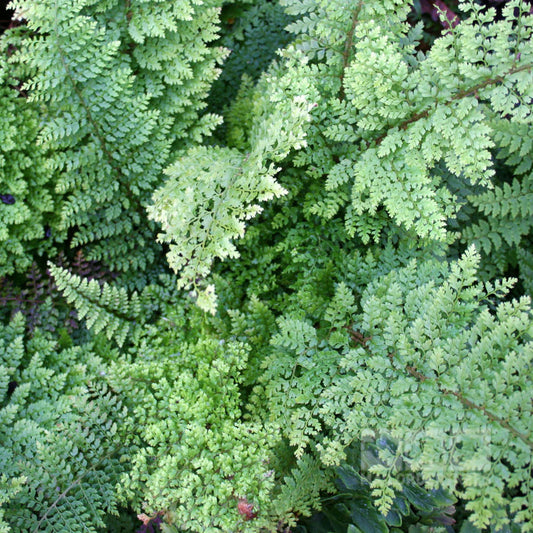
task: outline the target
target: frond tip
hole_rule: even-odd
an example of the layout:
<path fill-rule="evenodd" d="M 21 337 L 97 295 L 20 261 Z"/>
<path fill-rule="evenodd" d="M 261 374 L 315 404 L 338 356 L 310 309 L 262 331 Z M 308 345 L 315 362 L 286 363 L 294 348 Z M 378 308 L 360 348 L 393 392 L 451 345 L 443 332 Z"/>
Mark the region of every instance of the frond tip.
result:
<path fill-rule="evenodd" d="M 49 262 L 49 267 L 51 274 L 54 278 L 59 290 L 62 291 L 67 301 L 75 306 L 79 319 L 86 319 L 86 326 L 96 334 L 105 330 L 106 337 L 110 340 L 114 339 L 118 346 L 122 347 L 128 335 L 133 333 L 135 327 L 139 324 L 142 308 L 141 299 L 135 291 L 130 298 L 125 289 L 113 286 L 105 282 L 101 284 L 95 280 L 89 280 L 73 274 L 64 269 Z"/>

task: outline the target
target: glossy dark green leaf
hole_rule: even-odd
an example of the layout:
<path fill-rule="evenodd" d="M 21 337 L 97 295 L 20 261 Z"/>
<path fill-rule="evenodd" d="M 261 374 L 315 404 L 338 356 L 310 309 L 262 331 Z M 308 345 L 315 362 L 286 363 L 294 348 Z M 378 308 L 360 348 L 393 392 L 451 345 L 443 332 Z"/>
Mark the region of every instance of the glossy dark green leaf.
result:
<path fill-rule="evenodd" d="M 356 469 L 349 465 L 344 465 L 336 469 L 339 477 L 337 484 L 341 490 L 347 490 L 356 493 L 365 494 L 369 494 L 369 485 L 365 478 L 359 474 L 359 473 Z"/>
<path fill-rule="evenodd" d="M 363 533 L 388 533 L 388 527 L 384 516 L 380 514 L 373 504 L 373 503 L 365 499 L 351 501 L 349 505 L 353 522 Z"/>
<path fill-rule="evenodd" d="M 439 489 L 433 490 L 428 493 L 431 498 L 433 502 L 435 507 L 447 507 L 452 506 L 456 503 L 457 499 L 455 498 L 446 491 L 440 488 Z"/>
<path fill-rule="evenodd" d="M 397 511 L 404 516 L 408 516 L 411 512 L 410 506 L 408 501 L 405 496 L 401 494 L 397 494 L 393 502 L 392 508 Z"/>
<path fill-rule="evenodd" d="M 350 513 L 346 505 L 342 503 L 338 503 L 323 512 L 325 519 L 326 517 L 327 522 L 320 522 L 323 526 L 328 528 L 327 533 L 346 533 L 347 528 L 351 521 Z M 326 533 L 324 530 L 320 530 L 320 533 Z M 315 533 L 314 528 L 312 533 Z"/>
<path fill-rule="evenodd" d="M 385 519 L 386 523 L 390 526 L 396 526 L 398 527 L 402 525 L 402 517 L 400 513 L 394 509 L 391 509 L 385 517 Z"/>
<path fill-rule="evenodd" d="M 414 483 L 412 482 L 405 482 L 403 489 L 403 494 L 406 496 L 410 503 L 418 509 L 424 512 L 432 512 L 435 508 L 435 504 L 433 498 L 423 489 Z"/>

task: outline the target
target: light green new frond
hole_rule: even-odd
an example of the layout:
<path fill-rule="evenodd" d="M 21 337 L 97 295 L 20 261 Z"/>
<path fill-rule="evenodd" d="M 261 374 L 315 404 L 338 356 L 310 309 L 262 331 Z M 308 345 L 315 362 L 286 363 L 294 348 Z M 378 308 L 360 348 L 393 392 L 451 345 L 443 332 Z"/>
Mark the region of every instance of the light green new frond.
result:
<path fill-rule="evenodd" d="M 133 336 L 142 319 L 142 304 L 139 296 L 135 291 L 130 297 L 125 289 L 105 283 L 101 284 L 95 280 L 88 280 L 75 275 L 60 267 L 49 263 L 50 271 L 58 288 L 63 294 L 68 302 L 75 306 L 79 319 L 85 319 L 87 327 L 97 334 L 104 330 L 107 339 L 114 339 L 119 346 L 123 345 L 129 336 Z"/>
<path fill-rule="evenodd" d="M 234 149 L 215 147 L 199 147 L 192 150 L 165 171 L 169 177 L 166 184 L 154 194 L 154 204 L 148 210 L 150 216 L 161 224 L 163 231 L 159 236 L 159 241 L 172 243 L 168 255 L 169 264 L 178 274 L 178 288 L 195 288 L 209 275 L 214 259 L 236 258 L 238 254 L 234 241 L 244 235 L 247 221 L 262 211 L 261 203 L 286 194 L 286 190 L 274 179 L 279 169 L 274 164 L 285 158 L 290 150 L 300 148 L 305 145 L 304 125 L 309 119 L 310 104 L 303 98 L 286 99 L 284 89 L 277 86 L 270 89 L 269 78 L 265 77 L 258 87 L 254 104 L 254 119 L 249 131 L 249 150 L 244 154 Z M 199 302 L 204 310 L 215 313 L 215 302 L 213 288 L 208 287 L 199 297 Z M 270 112 L 270 102 L 276 102 L 275 112 Z"/>
<path fill-rule="evenodd" d="M 247 345 L 206 337 L 194 344 L 175 344 L 176 333 L 169 329 L 169 334 L 153 352 L 150 361 L 142 358 L 131 364 L 121 360 L 111 366 L 108 375 L 110 386 L 124 397 L 135 414 L 139 440 L 144 444 L 131 456 L 132 470 L 122 478 L 121 494 L 151 514 L 167 509 L 167 523 L 183 530 L 195 533 L 199 531 L 251 533 L 270 523 L 269 509 L 274 478 L 269 462 L 270 450 L 277 440 L 275 434 L 260 421 L 244 416 L 240 387 L 249 351 Z M 256 516 L 247 523 L 239 511 L 239 500 L 244 500 L 253 506 Z M 160 338 L 156 331 L 153 338 Z"/>
<path fill-rule="evenodd" d="M 240 237 L 244 232 L 244 220 L 254 215 L 258 207 L 250 207 L 246 211 L 242 205 L 242 197 L 251 191 L 242 188 L 244 183 L 236 181 L 237 174 L 242 164 L 242 155 L 235 151 L 224 149 L 197 148 L 184 160 L 180 160 L 167 170 L 169 178 L 164 188 L 157 192 L 154 198 L 154 206 L 150 208 L 150 213 L 156 216 L 164 231 L 159 238 L 164 242 L 173 241 L 168 257 L 171 267 L 182 274 L 178 283 L 180 287 L 189 286 L 198 277 L 206 277 L 214 257 L 222 259 L 236 255 L 236 250 L 230 239 Z M 203 169 L 203 173 L 199 174 L 198 168 Z"/>

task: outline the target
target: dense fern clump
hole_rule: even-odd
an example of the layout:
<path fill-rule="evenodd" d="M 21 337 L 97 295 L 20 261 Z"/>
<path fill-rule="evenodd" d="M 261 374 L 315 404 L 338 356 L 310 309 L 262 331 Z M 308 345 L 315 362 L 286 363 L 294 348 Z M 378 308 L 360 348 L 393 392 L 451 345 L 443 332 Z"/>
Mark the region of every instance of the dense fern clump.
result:
<path fill-rule="evenodd" d="M 324 330 L 314 330 L 307 321 L 284 319 L 272 353 L 265 363 L 266 372 L 262 377 L 275 417 L 288 413 L 283 430 L 300 453 L 317 438 L 319 452 L 325 464 L 338 464 L 344 457 L 343 448 L 362 438 L 392 437 L 397 445 L 395 455 L 385 449 L 381 455 L 386 464 L 373 466 L 370 471 L 375 477 L 372 487 L 377 506 L 385 514 L 390 510 L 396 490 L 402 486 L 394 476 L 406 462 L 412 470 L 419 471 L 429 488 L 443 488 L 469 502 L 466 507 L 473 511 L 471 519 L 478 527 L 492 523 L 500 527 L 507 521 L 504 505 L 509 504 L 518 522 L 531 522 L 531 491 L 529 472 L 532 447 L 531 406 L 528 398 L 531 382 L 532 342 L 519 340 L 531 331 L 530 299 L 500 304 L 493 317 L 485 303 L 495 294 L 507 291 L 506 284 L 486 287 L 475 283 L 477 257 L 469 253 L 447 273 L 447 267 L 433 262 L 417 265 L 414 261 L 372 282 L 361 294 L 361 314 L 346 315 L 346 307 L 354 305 L 353 293 L 343 284 L 338 285 L 330 307 L 324 314 Z M 296 363 L 301 368 L 290 386 L 294 399 L 280 385 Z M 506 397 L 505 408 L 500 400 L 502 395 Z M 519 488 L 514 497 L 512 488 Z"/>
<path fill-rule="evenodd" d="M 278 164 L 275 180 L 288 194 L 279 208 L 268 209 L 257 224 L 231 232 L 216 203 L 202 203 L 207 213 L 200 217 L 223 231 L 212 247 L 207 237 L 202 254 L 211 251 L 211 259 L 241 256 L 234 265 L 217 267 L 214 279 L 226 308 L 242 298 L 260 296 L 275 314 L 283 314 L 271 334 L 270 349 L 260 348 L 265 370 L 250 400 L 286 437 L 299 458 L 308 453 L 320 456 L 326 467 L 341 462 L 344 446 L 380 431 L 410 444 L 400 455 L 422 474 L 428 487 L 444 486 L 469 502 L 473 522 L 481 527 L 492 521 L 499 528 L 508 518 L 503 502 L 525 480 L 510 508 L 515 520 L 530 524 L 527 473 L 531 463 L 531 427 L 526 425 L 531 410 L 522 411 L 523 397 L 504 407 L 506 414 L 516 408 L 516 426 L 487 407 L 488 400 L 463 397 L 456 383 L 431 389 L 437 406 L 443 393 L 454 401 L 448 409 L 451 419 L 473 416 L 472 427 L 456 428 L 433 410 L 420 389 L 434 379 L 420 370 L 418 342 L 424 345 L 423 357 L 430 357 L 432 342 L 445 346 L 459 331 L 481 328 L 480 339 L 499 328 L 483 307 L 483 293 L 466 305 L 473 316 L 459 310 L 456 324 L 451 308 L 441 312 L 425 306 L 446 303 L 423 280 L 437 281 L 439 269 L 446 268 L 448 258 L 457 257 L 459 242 L 476 243 L 483 254 L 492 250 L 472 236 L 476 209 L 483 213 L 483 203 L 503 196 L 497 187 L 510 171 L 494 165 L 493 154 L 505 157 L 502 128 L 523 129 L 530 122 L 531 82 L 530 17 L 520 2 L 510 3 L 501 22 L 474 4 L 463 5 L 468 17 L 452 32 L 437 39 L 427 55 L 416 50 L 421 28 L 410 28 L 404 22 L 409 7 L 399 2 L 361 3 L 344 12 L 340 3 L 287 2 L 288 12 L 295 16 L 307 14 L 289 27 L 298 37 L 285 53 L 282 67 L 276 66 L 254 90 L 244 86 L 228 115 L 228 144 L 248 156 L 254 153 L 254 133 L 266 119 L 256 111 L 255 102 L 276 85 L 287 92 L 282 102 L 304 97 L 311 115 L 300 150 Z M 490 481 L 475 481 L 475 452 L 465 441 L 458 444 L 465 454 L 453 473 L 437 470 L 436 457 L 448 445 L 427 435 L 412 439 L 412 429 L 394 423 L 407 415 L 400 404 L 391 405 L 391 427 L 386 422 L 383 397 L 370 394 L 363 384 L 362 370 L 352 369 L 354 379 L 344 377 L 348 345 L 360 343 L 365 354 L 374 338 L 371 318 L 356 319 L 361 311 L 388 325 L 390 345 L 380 344 L 377 351 L 383 359 L 367 376 L 377 391 L 389 390 L 391 379 L 402 402 L 414 403 L 407 392 L 411 389 L 420 403 L 421 414 L 413 415 L 413 420 L 436 419 L 426 429 L 443 439 L 447 432 L 466 432 L 476 442 L 479 427 L 512 455 L 513 480 L 507 488 L 500 483 L 511 474 L 494 471 L 495 494 L 491 496 Z M 177 212 L 176 222 L 189 224 L 187 210 L 171 208 L 185 196 L 177 185 L 196 167 L 188 160 L 155 197 L 154 212 L 169 237 L 176 239 L 169 261 L 191 279 L 207 277 L 209 264 L 197 269 L 194 254 L 186 251 L 181 229 L 167 222 Z M 408 277 L 422 286 L 396 284 L 394 297 L 410 293 L 419 312 L 419 328 L 436 330 L 428 339 L 402 340 L 409 322 L 398 321 L 391 294 L 380 309 L 364 295 L 384 275 L 412 265 Z M 474 353 L 464 356 L 464 372 L 476 374 L 476 382 L 466 388 L 481 386 L 474 368 L 489 366 L 491 376 L 516 362 L 507 342 L 497 356 L 489 351 L 482 356 L 472 337 L 465 341 Z M 525 300 L 501 314 L 501 334 L 517 339 L 530 333 L 529 302 Z M 382 466 L 385 479 L 373 478 L 374 496 L 380 511 L 388 512 L 398 484 L 393 475 L 396 462 Z M 232 160 L 220 165 L 217 148 L 204 151 L 210 183 L 224 183 L 237 164 Z M 484 209 L 485 215 L 523 217 L 523 234 L 530 232 L 527 197 L 514 203 L 503 200 L 501 211 Z M 528 341 L 519 350 L 518 390 L 526 391 L 531 359 Z M 506 271 L 520 249 L 511 248 L 504 262 L 483 261 L 481 278 Z M 407 343 L 403 374 L 396 374 L 393 345 Z M 454 268 L 468 271 L 466 286 L 475 282 L 472 253 Z M 462 285 L 447 280 L 440 291 L 452 293 L 450 304 L 461 297 Z M 281 144 L 289 113 L 285 112 L 274 130 Z M 261 173 L 244 175 L 246 189 L 254 189 Z M 394 242 L 401 252 L 380 252 L 385 241 Z M 380 407 L 374 416 L 364 409 L 363 398 Z M 277 101 L 270 98 L 268 119 L 276 116 Z M 446 361 L 460 348 L 455 337 L 449 356 L 439 355 Z M 221 239 L 224 234 L 232 240 L 245 237 L 241 247 Z M 346 394 L 345 423 L 338 401 Z M 524 324 L 518 330 L 508 329 L 515 319 Z M 509 237 L 507 243 L 516 247 L 522 240 Z M 243 222 L 251 216 L 240 204 Z M 418 256 L 422 259 L 418 269 L 410 262 Z M 365 429 L 375 415 L 377 427 Z M 517 460 L 515 445 L 525 454 Z M 515 396 L 509 383 L 509 403 Z M 493 427 L 500 420 L 500 437 Z M 474 288 L 465 289 L 471 300 Z M 515 96 L 523 105 L 511 104 Z M 419 464 L 433 455 L 429 464 Z"/>
<path fill-rule="evenodd" d="M 15 271 L 23 272 L 32 264 L 34 255 L 49 248 L 55 216 L 55 197 L 52 179 L 52 170 L 49 164 L 51 155 L 41 146 L 36 146 L 40 119 L 37 106 L 28 104 L 17 86 L 20 81 L 16 79 L 14 70 L 7 63 L 8 48 L 4 45 L 0 49 L 0 103 L 1 107 L 0 120 L 0 265 L 0 277 Z"/>
<path fill-rule="evenodd" d="M 105 513 L 116 512 L 117 497 L 115 487 L 124 468 L 121 457 L 125 447 L 116 425 L 124 425 L 126 413 L 116 395 L 90 380 L 104 371 L 104 361 L 93 352 L 90 346 L 60 346 L 49 335 L 37 330 L 29 341 L 25 337 L 23 317 L 19 313 L 8 326 L 2 326 L 0 352 L 0 412 L 1 428 L 0 463 L 2 474 L 2 523 L 6 531 L 80 531 L 82 523 L 84 531 L 95 531 L 102 526 Z"/>
<path fill-rule="evenodd" d="M 247 359 L 247 348 L 240 343 L 221 344 L 218 339 L 201 339 L 195 344 L 174 344 L 175 354 L 169 357 L 167 344 L 163 343 L 159 349 L 151 349 L 150 359 L 131 364 L 118 363 L 110 369 L 109 383 L 120 395 L 128 398 L 133 411 L 138 413 L 140 448 L 131 458 L 132 470 L 123 481 L 124 490 L 122 496 L 151 515 L 163 510 L 167 512 L 169 521 L 187 530 L 200 531 L 210 527 L 225 531 L 235 530 L 254 531 L 257 526 L 253 523 L 246 529 L 238 510 L 239 499 L 250 501 L 257 511 L 266 508 L 274 479 L 269 472 L 269 441 L 275 438 L 260 421 L 243 421 L 239 386 L 242 381 L 242 371 Z"/>
<path fill-rule="evenodd" d="M 178 2 L 163 8 L 161 2 L 102 2 L 98 0 L 70 2 L 29 2 L 23 1 L 13 3 L 23 14 L 32 33 L 13 55 L 13 60 L 25 65 L 29 78 L 24 86 L 31 100 L 46 108 L 46 120 L 39 134 L 40 143 L 55 154 L 50 164 L 56 176 L 54 189 L 62 195 L 56 230 L 63 235 L 72 228 L 71 246 L 89 245 L 88 259 L 104 260 L 111 268 L 121 270 L 143 270 L 153 263 L 158 253 L 154 237 L 154 227 L 146 219 L 144 210 L 155 187 L 161 183 L 162 170 L 178 140 L 186 137 L 197 142 L 218 123 L 216 117 L 209 115 L 198 118 L 204 99 L 217 72 L 214 65 L 226 54 L 222 49 L 208 48 L 206 44 L 216 38 L 217 4 L 196 7 L 188 1 Z"/>
<path fill-rule="evenodd" d="M 418 12 L 407 0 L 238 2 L 174 0 L 18 0 L 13 3 L 24 23 L 2 37 L 3 144 L 0 155 L 0 211 L 0 301 L 6 304 L 0 315 L 0 531 L 103 531 L 119 511 L 137 515 L 143 531 L 156 526 L 167 533 L 307 533 L 532 532 L 533 377 L 532 248 L 532 182 L 533 16 L 526 1 L 512 0 L 497 12 L 473 0 L 435 5 L 457 16 L 428 40 Z"/>

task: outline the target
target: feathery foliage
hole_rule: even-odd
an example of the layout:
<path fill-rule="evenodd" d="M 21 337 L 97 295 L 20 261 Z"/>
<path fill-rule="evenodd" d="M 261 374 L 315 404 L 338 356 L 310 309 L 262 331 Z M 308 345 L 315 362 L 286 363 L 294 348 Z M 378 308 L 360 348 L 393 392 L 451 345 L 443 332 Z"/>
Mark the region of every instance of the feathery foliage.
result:
<path fill-rule="evenodd" d="M 135 1 L 127 2 L 91 0 L 34 2 L 21 0 L 12 4 L 24 13 L 31 34 L 15 52 L 12 59 L 26 66 L 29 79 L 24 85 L 31 101 L 45 107 L 46 119 L 38 137 L 42 146 L 54 154 L 50 164 L 55 176 L 55 191 L 63 197 L 58 209 L 59 218 L 54 229 L 63 236 L 69 229 L 73 231 L 71 246 L 88 245 L 87 258 L 105 261 L 111 268 L 125 271 L 146 269 L 159 254 L 154 238 L 154 226 L 147 221 L 144 211 L 153 190 L 162 180 L 162 171 L 172 149 L 180 139 L 187 137 L 197 142 L 219 122 L 211 115 L 198 118 L 211 83 L 218 73 L 214 65 L 226 54 L 222 49 L 208 48 L 206 44 L 216 38 L 217 1 L 197 6 L 186 0 L 170 3 Z"/>
<path fill-rule="evenodd" d="M 428 45 L 410 3 L 404 0 L 247 2 L 134 0 L 14 1 L 26 22 L 1 40 L 10 60 L 0 68 L 5 112 L 0 164 L 4 211 L 17 206 L 21 214 L 0 223 L 2 301 L 15 298 L 0 316 L 0 416 L 4 418 L 0 448 L 0 531 L 98 531 L 120 507 L 132 509 L 147 527 L 158 520 L 167 532 L 411 532 L 456 524 L 457 531 L 533 531 L 531 470 L 533 447 L 531 388 L 533 356 L 531 215 L 532 15 L 525 1 L 511 0 L 498 12 L 471 0 L 459 3 L 460 16 Z M 37 302 L 31 304 L 25 276 L 12 275 L 20 257 L 22 271 L 31 265 Z M 74 312 L 82 322 L 72 337 L 63 319 Z M 108 271 L 103 277 L 75 264 L 83 259 Z M 37 274 L 47 263 L 55 283 L 42 281 Z M 49 225 L 53 239 L 41 242 L 41 229 Z M 10 316 L 17 305 L 27 314 L 27 329 L 21 315 Z"/>
<path fill-rule="evenodd" d="M 242 2 L 236 2 L 225 5 L 221 14 L 222 28 L 222 34 L 219 43 L 230 51 L 230 55 L 223 65 L 222 73 L 213 84 L 208 100 L 209 108 L 218 113 L 229 107 L 234 100 L 242 81 L 243 76 L 255 82 L 268 67 L 275 57 L 275 53 L 286 45 L 292 36 L 284 29 L 293 20 L 277 2 L 255 2 L 246 0 Z"/>
<path fill-rule="evenodd" d="M 274 418 L 285 416 L 284 431 L 301 455 L 310 442 L 318 439 L 320 455 L 326 464 L 338 464 L 344 457 L 343 448 L 363 438 L 389 436 L 397 443 L 395 455 L 385 449 L 380 455 L 386 464 L 371 467 L 373 495 L 380 510 L 386 515 L 400 486 L 395 476 L 401 459 L 422 476 L 428 488 L 443 488 L 469 502 L 465 508 L 473 511 L 471 521 L 480 527 L 491 523 L 500 529 L 507 521 L 505 506 L 510 505 L 516 522 L 531 523 L 531 482 L 529 474 L 533 446 L 530 401 L 533 325 L 529 298 L 500 304 L 493 315 L 488 304 L 495 295 L 505 295 L 511 283 L 484 286 L 476 281 L 477 256 L 470 252 L 449 269 L 441 263 L 409 264 L 373 281 L 361 294 L 361 312 L 335 322 L 328 315 L 335 316 L 331 307 L 323 317 L 336 328 L 319 343 L 320 330 L 316 331 L 307 322 L 284 319 L 274 345 L 276 349 L 266 361 L 263 378 Z M 348 289 L 339 284 L 332 304 L 339 302 Z M 294 376 L 287 384 L 286 377 L 289 372 Z M 515 488 L 520 496 L 510 496 Z"/>
<path fill-rule="evenodd" d="M 35 145 L 39 130 L 39 114 L 37 106 L 28 104 L 24 97 L 16 88 L 20 81 L 16 79 L 14 70 L 7 62 L 8 47 L 3 43 L 0 47 L 0 191 L 0 276 L 24 271 L 32 264 L 34 255 L 48 248 L 51 235 L 50 225 L 53 225 L 55 206 L 55 196 L 52 183 L 52 172 L 49 162 L 50 154 L 42 147 Z"/>
<path fill-rule="evenodd" d="M 115 339 L 118 345 L 122 346 L 128 336 L 133 334 L 139 320 L 140 323 L 143 304 L 139 295 L 135 292 L 129 297 L 125 289 L 110 285 L 105 282 L 101 284 L 96 280 L 89 280 L 73 274 L 62 268 L 50 263 L 49 268 L 59 291 L 63 293 L 68 303 L 74 304 L 79 321 L 85 319 L 87 328 L 92 329 L 96 335 L 105 330 L 105 334 L 108 339 Z"/>
<path fill-rule="evenodd" d="M 150 216 L 161 223 L 164 232 L 158 236 L 161 242 L 172 242 L 168 256 L 170 266 L 179 274 L 178 288 L 196 288 L 202 279 L 206 277 L 215 258 L 223 260 L 229 257 L 235 257 L 237 253 L 233 240 L 244 235 L 245 221 L 261 213 L 260 203 L 286 193 L 274 177 L 279 170 L 274 164 L 286 157 L 291 149 L 299 148 L 305 144 L 303 126 L 308 119 L 311 106 L 305 98 L 287 98 L 287 88 L 282 85 L 273 84 L 269 77 L 264 77 L 252 103 L 254 120 L 249 133 L 246 153 L 229 148 L 209 148 L 199 147 L 191 150 L 181 159 L 167 169 L 169 180 L 154 196 L 154 205 L 149 208 Z M 198 295 L 198 303 L 204 310 L 214 313 L 216 306 L 214 287 L 207 284 Z M 271 102 L 276 102 L 275 113 L 270 113 Z"/>
<path fill-rule="evenodd" d="M 49 334 L 37 330 L 31 340 L 24 339 L 24 319 L 19 313 L 8 326 L 2 326 L 0 333 L 0 410 L 1 428 L 0 464 L 2 472 L 2 520 L 15 531 L 56 532 L 96 531 L 103 526 L 103 514 L 116 511 L 116 485 L 124 468 L 119 460 L 124 446 L 116 426 L 125 422 L 125 413 L 116 396 L 92 381 L 99 373 L 104 363 L 88 346 L 59 347 Z"/>
<path fill-rule="evenodd" d="M 156 215 L 173 246 L 169 263 L 185 271 L 191 266 L 190 283 L 207 277 L 214 258 L 235 258 L 229 266 L 215 265 L 213 279 L 225 309 L 241 299 L 260 295 L 273 312 L 281 315 L 270 334 L 270 348 L 260 347 L 255 389 L 249 401 L 264 418 L 276 426 L 294 450 L 295 458 L 319 456 L 325 471 L 342 460 L 344 448 L 355 441 L 384 433 L 396 440 L 401 456 L 430 488 L 443 487 L 466 501 L 474 525 L 501 527 L 512 518 L 526 529 L 531 525 L 528 472 L 531 466 L 531 430 L 526 396 L 531 362 L 529 299 L 495 307 L 493 292 L 502 297 L 512 285 L 505 281 L 483 287 L 476 282 L 480 258 L 471 250 L 448 272 L 446 256 L 453 260 L 462 243 L 476 242 L 483 253 L 492 251 L 470 233 L 485 215 L 516 233 L 506 241 L 516 249 L 529 231 L 529 206 L 521 180 L 511 187 L 503 184 L 514 160 L 505 153 L 502 131 L 525 129 L 529 125 L 532 93 L 530 32 L 532 19 L 522 2 L 510 2 L 501 21 L 472 2 L 463 4 L 466 20 L 437 40 L 426 55 L 416 49 L 422 28 L 407 26 L 408 4 L 401 2 L 360 2 L 347 11 L 341 2 L 284 2 L 287 12 L 298 19 L 289 27 L 297 37 L 283 54 L 282 64 L 269 69 L 268 85 L 244 85 L 228 114 L 228 149 L 253 153 L 257 112 L 254 103 L 276 85 L 286 91 L 283 102 L 302 97 L 309 103 L 310 121 L 304 123 L 305 142 L 279 161 L 276 181 L 289 193 L 252 222 L 227 237 L 244 239 L 224 253 L 213 253 L 200 271 L 185 245 L 181 228 L 167 223 L 170 216 L 177 220 L 184 210 L 171 208 L 169 184 L 156 194 Z M 398 458 L 383 456 L 384 464 L 372 470 L 372 490 L 378 509 L 386 514 L 401 486 L 394 473 Z M 219 160 L 220 147 L 203 149 L 202 168 L 211 158 L 209 183 L 234 171 L 235 159 Z M 461 360 L 442 384 L 424 368 L 437 358 L 444 361 L 458 356 Z M 210 243 L 200 228 L 194 253 Z M 175 167 L 178 183 L 191 172 L 189 168 Z M 369 353 L 368 367 L 348 363 Z M 506 160 L 506 169 L 493 163 L 493 153 Z M 511 262 L 508 258 L 492 274 L 505 272 Z M 378 291 L 384 304 L 367 296 L 372 289 Z M 269 99 L 270 117 L 280 105 Z M 482 433 L 484 446 L 478 451 L 474 446 Z M 480 398 L 462 395 L 479 388 Z M 456 444 L 459 451 L 454 456 L 445 452 Z M 393 282 L 390 296 L 384 287 Z M 495 342 L 490 350 L 485 337 Z"/>

